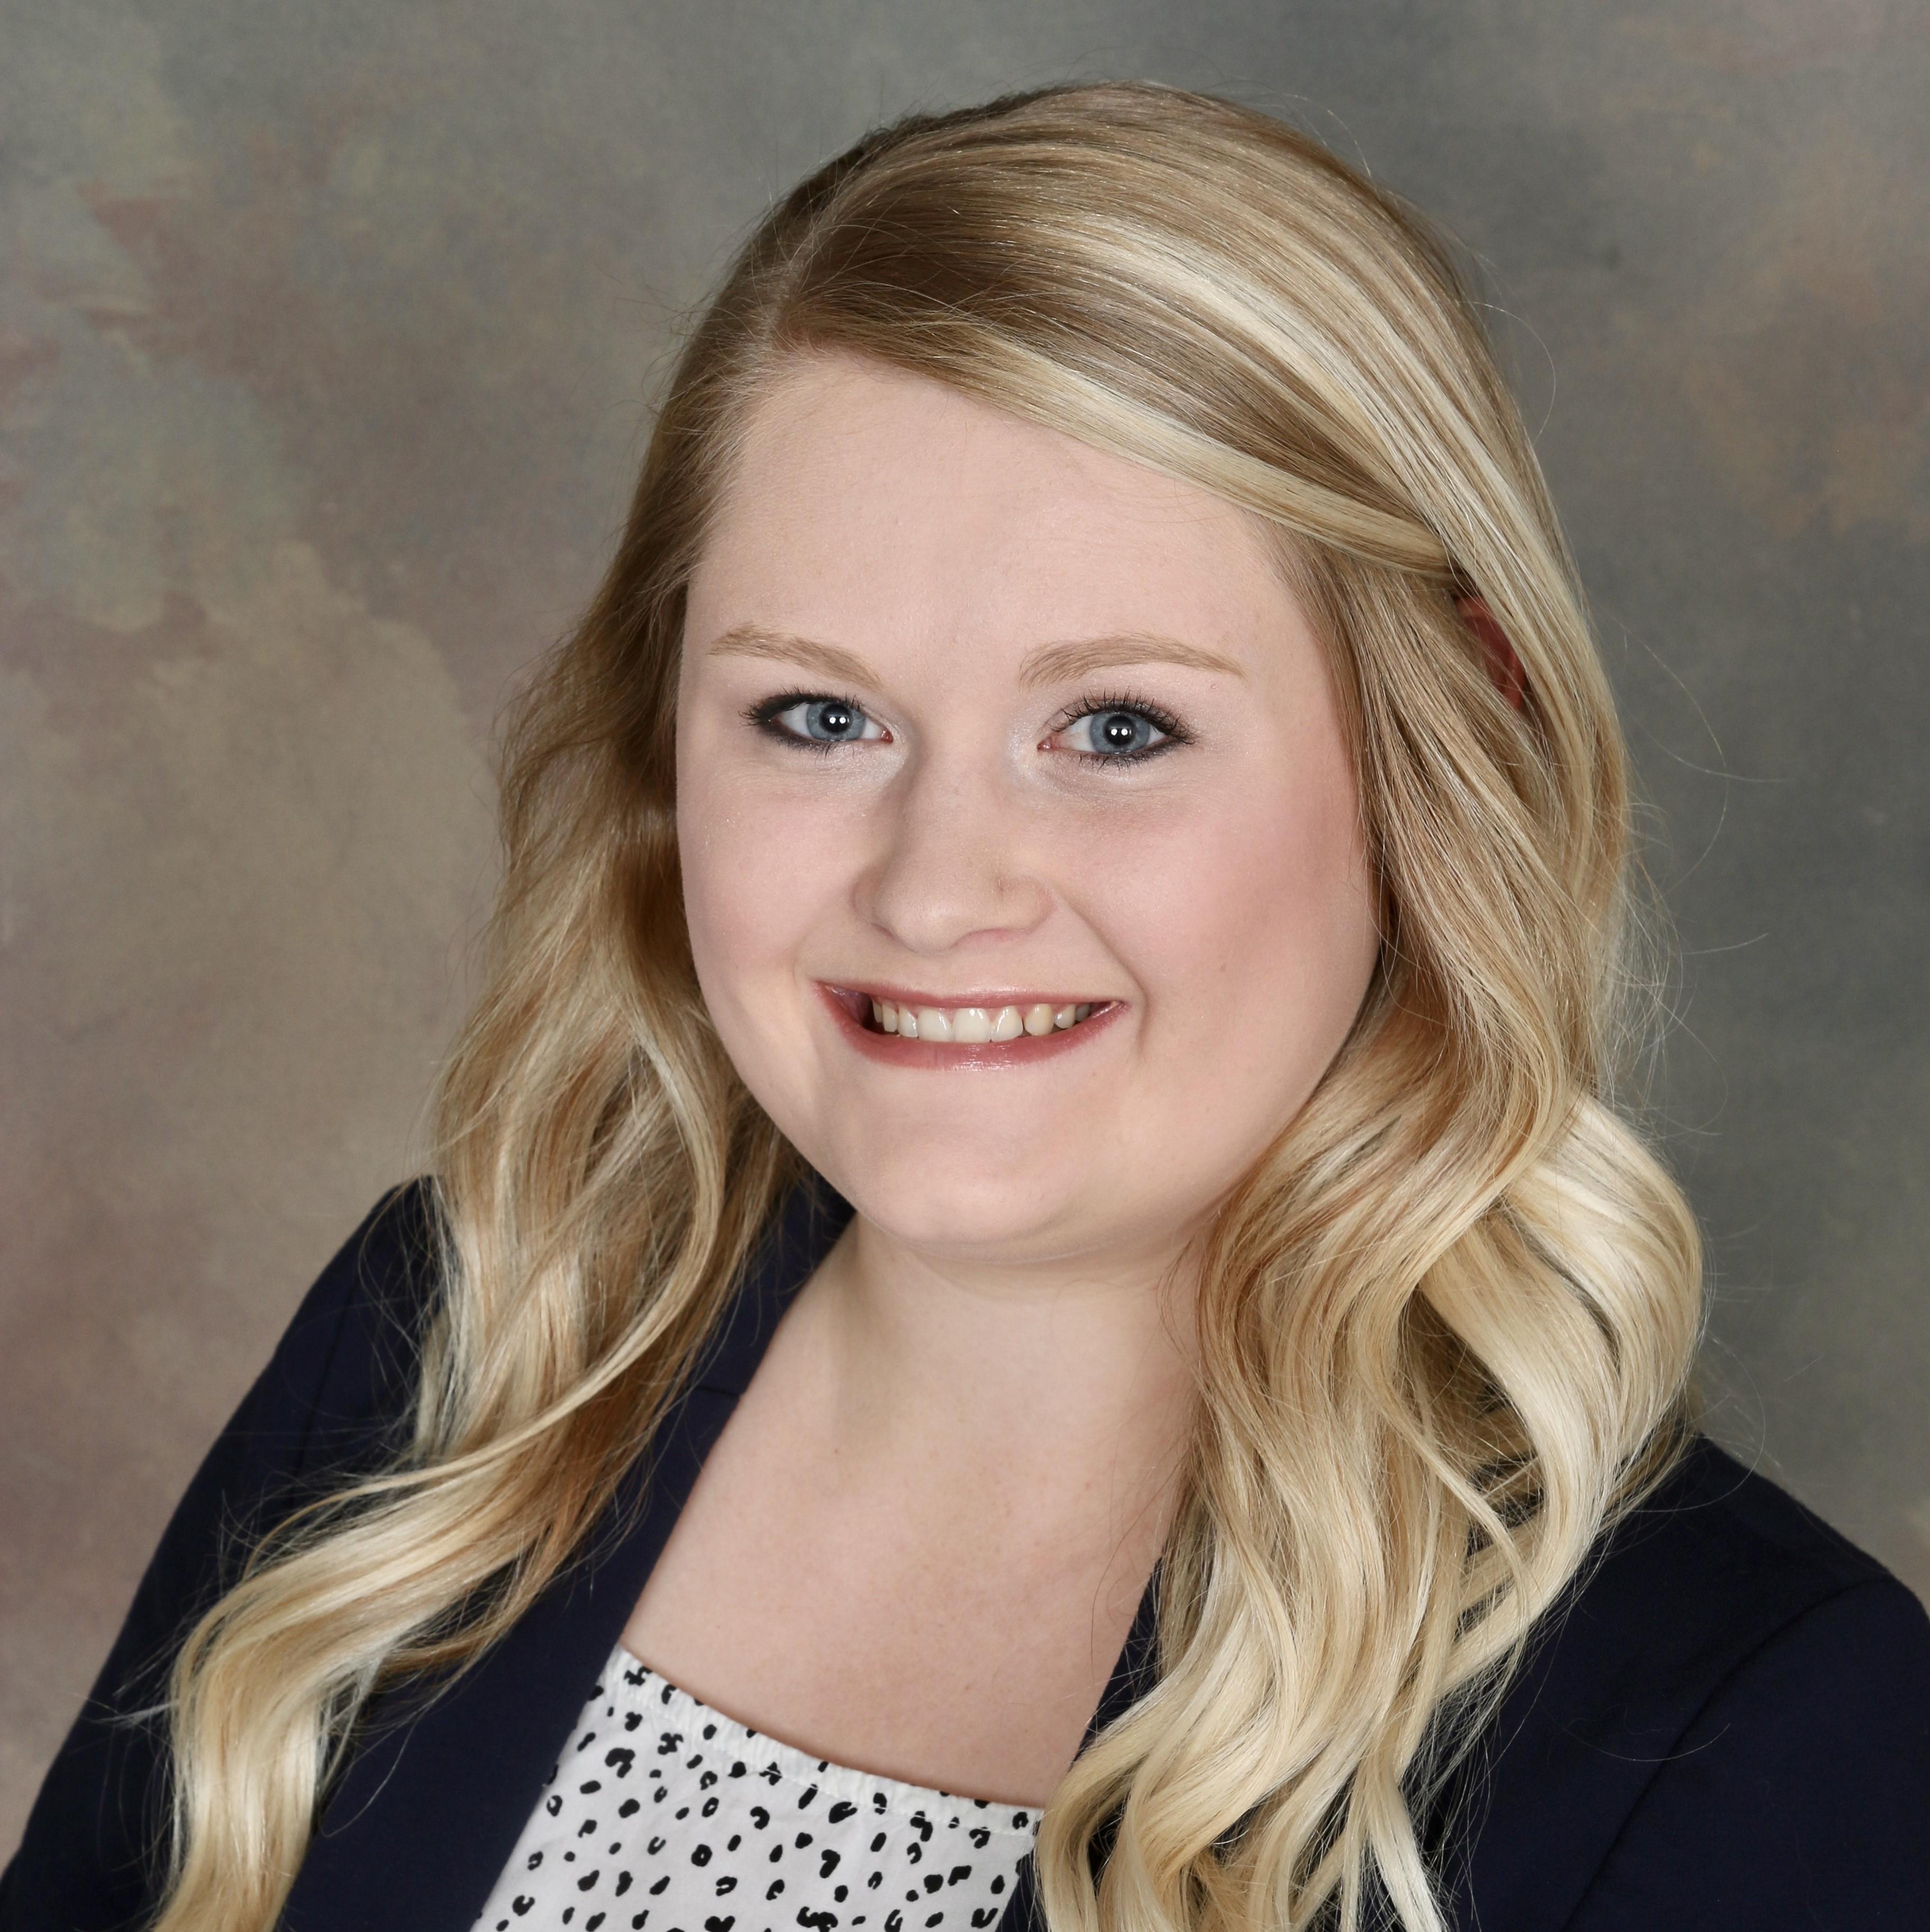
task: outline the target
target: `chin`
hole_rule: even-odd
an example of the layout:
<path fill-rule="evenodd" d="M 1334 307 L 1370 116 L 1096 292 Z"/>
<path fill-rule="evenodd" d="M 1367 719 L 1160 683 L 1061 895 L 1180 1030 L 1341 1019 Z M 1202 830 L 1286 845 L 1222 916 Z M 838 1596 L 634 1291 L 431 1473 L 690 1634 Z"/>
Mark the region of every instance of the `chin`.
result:
<path fill-rule="evenodd" d="M 976 1161 L 953 1146 L 942 1150 L 897 1150 L 888 1156 L 834 1160 L 821 1168 L 826 1178 L 880 1232 L 913 1249 L 1014 1262 L 1063 1248 L 1075 1228 L 1091 1225 L 1094 1178 L 1041 1174 L 1036 1164 L 1016 1166 L 1009 1154 Z"/>

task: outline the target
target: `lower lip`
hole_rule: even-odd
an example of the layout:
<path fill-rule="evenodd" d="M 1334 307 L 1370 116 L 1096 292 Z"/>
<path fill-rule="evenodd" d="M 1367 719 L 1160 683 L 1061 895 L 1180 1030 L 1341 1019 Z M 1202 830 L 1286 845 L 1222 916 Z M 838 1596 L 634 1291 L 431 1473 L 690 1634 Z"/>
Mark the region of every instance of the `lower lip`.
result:
<path fill-rule="evenodd" d="M 857 1052 L 882 1065 L 914 1069 L 973 1070 L 1016 1068 L 1060 1057 L 1103 1031 L 1125 1010 L 1122 1003 L 1109 1002 L 1070 1028 L 1040 1036 L 1025 1035 L 1007 1042 L 959 1044 L 908 1038 L 868 1028 L 856 1019 L 836 994 L 820 983 L 816 990 L 844 1038 Z"/>

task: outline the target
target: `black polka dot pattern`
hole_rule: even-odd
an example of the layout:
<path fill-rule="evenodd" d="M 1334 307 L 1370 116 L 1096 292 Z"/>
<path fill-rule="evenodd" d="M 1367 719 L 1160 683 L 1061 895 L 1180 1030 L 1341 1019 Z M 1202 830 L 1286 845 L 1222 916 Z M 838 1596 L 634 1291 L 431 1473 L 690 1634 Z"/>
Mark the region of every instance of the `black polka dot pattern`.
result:
<path fill-rule="evenodd" d="M 479 1918 L 476 1932 L 985 1932 L 1001 1918 L 1036 1834 L 1036 1814 L 914 1786 L 821 1761 L 734 1723 L 659 1677 L 619 1646 Z"/>

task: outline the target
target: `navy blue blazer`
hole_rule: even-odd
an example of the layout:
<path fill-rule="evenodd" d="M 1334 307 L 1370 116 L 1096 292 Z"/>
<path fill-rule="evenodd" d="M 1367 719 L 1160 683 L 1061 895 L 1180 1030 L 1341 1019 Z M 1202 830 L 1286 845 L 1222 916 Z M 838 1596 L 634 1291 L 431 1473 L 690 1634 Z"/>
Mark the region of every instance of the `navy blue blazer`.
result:
<path fill-rule="evenodd" d="M 1664 1488 L 1619 1531 L 1541 1633 L 1448 1810 L 1424 1823 L 1460 1932 L 1766 1932 L 1930 1928 L 1930 1621 L 1907 1590 L 1778 1489 L 1700 1442 Z M 667 1418 L 647 1482 L 636 1472 L 587 1554 L 475 1668 L 427 1709 L 377 1713 L 301 1866 L 282 1921 L 288 1932 L 468 1932 L 782 1312 L 851 1212 L 821 1183 L 798 1190 L 773 1222 L 695 1382 Z M 323 1273 L 175 1512 L 89 1702 L 50 1768 L 17 1853 L 0 1880 L 0 1932 L 95 1932 L 139 1924 L 153 1905 L 164 1787 L 155 1730 L 140 1719 L 187 1624 L 218 1592 L 251 1533 L 384 1451 L 404 1409 L 417 1336 L 433 1293 L 426 1192 L 419 1183 L 386 1198 Z M 1093 1723 L 1126 1708 L 1150 1665 L 1151 1592 Z M 1029 1866 L 998 1932 L 1034 1932 Z"/>

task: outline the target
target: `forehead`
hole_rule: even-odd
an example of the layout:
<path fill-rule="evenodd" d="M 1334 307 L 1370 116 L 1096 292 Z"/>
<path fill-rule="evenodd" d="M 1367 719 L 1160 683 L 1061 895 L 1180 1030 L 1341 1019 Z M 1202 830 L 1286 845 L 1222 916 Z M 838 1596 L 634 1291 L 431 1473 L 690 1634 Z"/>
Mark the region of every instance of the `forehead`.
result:
<path fill-rule="evenodd" d="M 896 644 L 1034 645 L 1041 638 L 1151 630 L 1259 651 L 1292 605 L 1272 542 L 1257 518 L 1206 491 L 1010 415 L 924 378 L 850 356 L 801 358 L 755 404 L 690 589 L 692 636 L 749 621 L 879 649 Z"/>

